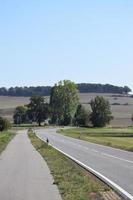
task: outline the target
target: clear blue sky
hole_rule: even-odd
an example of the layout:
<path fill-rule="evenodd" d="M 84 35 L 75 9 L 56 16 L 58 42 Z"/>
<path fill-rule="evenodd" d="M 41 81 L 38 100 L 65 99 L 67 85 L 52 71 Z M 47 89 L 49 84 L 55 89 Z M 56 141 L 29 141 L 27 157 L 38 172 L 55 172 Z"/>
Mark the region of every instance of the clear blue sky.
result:
<path fill-rule="evenodd" d="M 0 3 L 0 87 L 4 86 L 8 87 L 17 85 L 21 86 L 28 85 L 52 85 L 60 80 L 69 79 L 79 83 L 80 82 L 105 83 L 120 85 L 127 85 L 133 89 L 133 5 L 133 0 L 49 0 L 24 0 L 20 1 L 16 0 L 1 0 Z"/>

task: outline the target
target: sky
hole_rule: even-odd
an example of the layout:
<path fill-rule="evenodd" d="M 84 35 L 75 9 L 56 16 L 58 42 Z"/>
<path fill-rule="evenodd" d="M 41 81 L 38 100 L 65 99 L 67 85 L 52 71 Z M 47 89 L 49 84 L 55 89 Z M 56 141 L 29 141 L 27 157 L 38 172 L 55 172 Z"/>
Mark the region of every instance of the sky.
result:
<path fill-rule="evenodd" d="M 71 80 L 77 83 L 85 82 L 90 83 L 99 83 L 106 84 L 106 83 L 123 86 L 126 85 L 133 89 L 133 5 L 133 0 L 82 0 L 25 0 L 21 1 L 15 0 L 0 0 L 0 87 L 22 86 L 53 85 L 58 81 L 66 79 Z"/>

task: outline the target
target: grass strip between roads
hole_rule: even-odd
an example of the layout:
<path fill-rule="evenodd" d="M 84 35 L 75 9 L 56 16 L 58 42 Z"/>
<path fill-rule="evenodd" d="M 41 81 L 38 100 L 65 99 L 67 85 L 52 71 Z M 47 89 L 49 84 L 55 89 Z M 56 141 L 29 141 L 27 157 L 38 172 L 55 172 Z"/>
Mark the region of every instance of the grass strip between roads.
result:
<path fill-rule="evenodd" d="M 110 188 L 106 186 L 106 185 L 96 178 L 91 174 L 69 159 L 59 152 L 52 147 L 51 146 L 47 146 L 47 144 L 38 138 L 33 133 L 29 133 L 29 136 L 31 141 L 33 145 L 36 149 L 40 153 L 47 163 L 50 169 L 54 179 L 54 184 L 57 184 L 58 187 L 63 200 L 102 200 L 103 198 L 102 194 L 106 192 L 110 191 Z"/>
<path fill-rule="evenodd" d="M 5 149 L 7 145 L 15 135 L 14 133 L 8 132 L 0 132 L 0 153 Z"/>
<path fill-rule="evenodd" d="M 90 142 L 104 145 L 120 149 L 129 151 L 133 151 L 133 128 L 122 128 L 118 129 L 112 128 L 73 128 L 71 129 L 62 129 L 58 131 L 60 133 L 66 136 L 67 136 L 78 139 L 84 140 Z"/>

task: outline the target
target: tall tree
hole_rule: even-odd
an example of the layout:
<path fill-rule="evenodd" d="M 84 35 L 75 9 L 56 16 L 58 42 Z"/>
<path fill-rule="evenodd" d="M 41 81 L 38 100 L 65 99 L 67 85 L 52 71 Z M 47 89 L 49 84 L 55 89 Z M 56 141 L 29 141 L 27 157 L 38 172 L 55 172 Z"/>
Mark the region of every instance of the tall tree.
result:
<path fill-rule="evenodd" d="M 16 107 L 13 118 L 14 119 L 14 123 L 17 124 L 19 124 L 27 122 L 28 118 L 27 120 L 27 107 L 25 106 L 20 106 Z"/>
<path fill-rule="evenodd" d="M 102 97 L 98 96 L 93 100 L 91 100 L 91 103 L 90 103 L 92 111 L 90 119 L 94 127 L 104 127 L 107 123 L 108 125 L 113 118 L 112 115 L 110 108 L 110 105 L 108 100 L 107 100 Z"/>
<path fill-rule="evenodd" d="M 51 92 L 50 101 L 51 113 L 51 117 L 52 123 L 56 123 L 60 125 L 67 125 L 71 123 L 76 111 L 77 107 L 79 103 L 79 98 L 77 86 L 72 82 L 68 80 L 63 80 L 65 81 L 61 81 L 52 88 Z"/>
<path fill-rule="evenodd" d="M 29 119 L 33 121 L 38 123 L 39 125 L 40 127 L 41 125 L 41 123 L 46 119 L 47 119 L 49 111 L 49 106 L 47 102 L 46 104 L 44 97 L 40 96 L 34 96 L 30 98 L 30 103 L 28 105 L 28 113 Z"/>
<path fill-rule="evenodd" d="M 76 111 L 73 121 L 74 125 L 79 126 L 88 126 L 90 121 L 90 111 L 85 109 L 85 107 L 83 105 L 79 104 Z"/>

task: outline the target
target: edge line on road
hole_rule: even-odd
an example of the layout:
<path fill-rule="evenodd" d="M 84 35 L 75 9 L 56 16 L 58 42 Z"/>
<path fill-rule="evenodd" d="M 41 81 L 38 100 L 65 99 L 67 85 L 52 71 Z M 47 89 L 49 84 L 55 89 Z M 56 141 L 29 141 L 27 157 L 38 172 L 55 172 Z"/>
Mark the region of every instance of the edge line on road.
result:
<path fill-rule="evenodd" d="M 121 196 L 126 200 L 133 200 L 133 196 L 126 191 L 114 182 L 103 175 L 97 171 L 86 165 L 78 160 L 72 156 L 68 154 L 56 147 L 50 143 L 49 144 L 49 145 L 66 156 L 73 161 L 79 165 L 93 174 L 98 178 L 108 185 L 109 186 Z M 37 137 L 41 140 L 46 142 L 46 140 L 42 138 L 38 135 L 36 134 L 38 133 L 35 133 Z"/>

